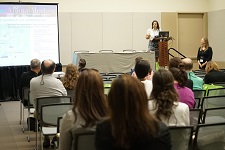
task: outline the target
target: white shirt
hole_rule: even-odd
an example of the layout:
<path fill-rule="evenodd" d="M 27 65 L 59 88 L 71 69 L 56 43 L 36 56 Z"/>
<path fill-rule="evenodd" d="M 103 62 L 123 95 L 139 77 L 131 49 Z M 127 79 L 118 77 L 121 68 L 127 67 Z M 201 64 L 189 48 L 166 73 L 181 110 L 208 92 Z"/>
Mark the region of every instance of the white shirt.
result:
<path fill-rule="evenodd" d="M 154 36 L 159 36 L 159 30 L 158 29 L 156 30 L 152 29 L 148 29 L 146 34 L 149 35 L 150 35 L 150 40 L 149 38 L 150 41 L 154 39 L 156 37 Z"/>
<path fill-rule="evenodd" d="M 174 102 L 174 105 L 172 109 L 173 111 L 173 113 L 169 119 L 169 120 L 163 117 L 160 118 L 164 124 L 165 123 L 168 126 L 186 126 L 190 125 L 190 119 L 189 112 L 189 108 L 187 104 L 180 102 Z M 150 100 L 148 103 L 148 107 L 151 114 L 154 115 L 155 115 L 155 114 L 157 110 L 155 100 Z"/>
<path fill-rule="evenodd" d="M 150 80 L 143 80 L 145 81 L 140 81 L 144 84 L 147 96 L 148 99 L 150 99 L 150 95 L 152 91 L 152 86 L 153 88 L 152 83 L 152 81 Z"/>

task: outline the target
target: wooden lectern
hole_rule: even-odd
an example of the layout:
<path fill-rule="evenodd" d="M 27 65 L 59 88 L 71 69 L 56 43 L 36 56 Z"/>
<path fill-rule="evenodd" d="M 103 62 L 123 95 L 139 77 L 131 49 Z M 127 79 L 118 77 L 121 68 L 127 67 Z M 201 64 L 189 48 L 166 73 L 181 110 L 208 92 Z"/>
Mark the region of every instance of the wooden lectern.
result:
<path fill-rule="evenodd" d="M 168 51 L 168 41 L 172 38 L 170 37 L 166 38 L 160 38 L 160 41 L 158 42 L 159 56 L 159 66 L 164 67 L 168 65 L 169 58 Z"/>

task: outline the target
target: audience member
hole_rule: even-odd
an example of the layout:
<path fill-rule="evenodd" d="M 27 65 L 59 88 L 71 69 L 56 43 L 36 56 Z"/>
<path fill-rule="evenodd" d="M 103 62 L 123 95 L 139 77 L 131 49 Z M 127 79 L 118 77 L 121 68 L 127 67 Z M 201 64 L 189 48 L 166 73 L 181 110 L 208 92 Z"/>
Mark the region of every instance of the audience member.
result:
<path fill-rule="evenodd" d="M 72 140 L 71 131 L 76 129 L 81 128 L 95 129 L 96 125 L 96 123 L 102 119 L 104 117 L 106 117 L 108 111 L 107 108 L 107 101 L 104 92 L 103 80 L 98 72 L 92 69 L 86 69 L 81 72 L 81 73 L 76 83 L 74 96 L 75 102 L 74 102 L 72 110 L 69 110 L 63 117 L 60 129 L 60 142 L 59 146 L 60 146 L 59 150 L 71 150 L 73 145 Z"/>
<path fill-rule="evenodd" d="M 147 74 L 149 75 L 145 78 L 148 80 L 152 80 L 152 77 L 154 72 L 152 70 L 150 74 Z M 135 69 L 131 69 L 131 76 L 135 77 L 136 79 L 137 77 L 137 76 L 135 72 Z M 137 57 L 135 60 L 135 66 L 137 62 L 143 59 L 142 57 Z"/>
<path fill-rule="evenodd" d="M 136 79 L 128 75 L 122 75 L 114 80 L 111 87 L 110 91 L 108 95 L 109 107 L 109 119 L 106 120 L 97 125 L 95 142 L 96 146 L 96 150 L 145 150 L 150 149 L 169 150 L 171 149 L 170 134 L 168 129 L 165 124 L 154 119 L 148 111 L 147 102 L 147 98 L 145 90 L 143 84 Z"/>
<path fill-rule="evenodd" d="M 76 65 L 72 64 L 68 64 L 66 68 L 65 74 L 63 78 L 62 77 L 62 82 L 64 86 L 67 90 L 71 90 L 74 89 L 75 85 L 76 82 L 79 75 Z"/>
<path fill-rule="evenodd" d="M 192 71 L 193 67 L 193 63 L 191 59 L 189 58 L 184 58 L 185 59 L 182 59 L 183 64 L 184 62 L 184 68 L 186 71 L 188 76 L 188 80 L 189 79 L 193 81 L 193 90 L 201 90 L 203 89 L 203 85 L 204 83 L 203 79 L 195 75 L 196 74 Z"/>
<path fill-rule="evenodd" d="M 197 60 L 199 65 L 199 69 L 205 69 L 207 62 L 212 60 L 213 53 L 212 49 L 213 48 L 209 46 L 209 42 L 207 38 L 202 38 L 201 41 L 201 45 L 198 50 L 197 56 Z"/>
<path fill-rule="evenodd" d="M 80 59 L 79 61 L 78 68 L 78 72 L 81 73 L 82 69 L 85 68 L 86 64 L 86 60 L 84 59 Z"/>
<path fill-rule="evenodd" d="M 35 77 L 37 77 L 39 72 L 40 72 L 41 67 L 41 63 L 40 60 L 36 59 L 32 59 L 34 60 L 31 60 L 30 64 L 30 68 L 31 70 L 27 72 L 22 73 L 21 77 L 20 78 L 19 90 L 20 92 L 20 98 L 22 98 L 22 91 L 23 87 L 30 87 L 30 80 Z"/>
<path fill-rule="evenodd" d="M 173 67 L 177 68 L 184 69 L 184 64 L 182 62 L 181 58 L 177 57 L 174 57 L 170 59 L 168 65 L 168 67 L 169 69 Z M 192 91 L 193 89 L 193 81 L 191 80 L 189 78 L 185 84 L 185 86 L 191 89 Z"/>
<path fill-rule="evenodd" d="M 207 62 L 206 69 L 206 74 L 204 80 L 205 84 L 207 84 L 217 82 L 225 82 L 225 73 L 221 71 L 219 71 L 219 67 L 216 62 L 212 61 L 208 61 L 210 62 Z"/>
<path fill-rule="evenodd" d="M 179 96 L 179 102 L 182 102 L 188 105 L 190 107 L 188 108 L 193 108 L 195 104 L 195 100 L 193 91 L 185 86 L 185 82 L 186 83 L 188 78 L 187 75 L 186 71 L 183 69 L 181 69 L 173 67 L 168 70 L 171 72 L 174 78 L 174 87 L 176 90 Z"/>
<path fill-rule="evenodd" d="M 150 97 L 150 96 L 152 89 L 152 82 L 151 80 L 147 80 L 146 77 L 151 74 L 151 70 L 152 72 L 151 67 L 149 61 L 143 59 L 139 61 L 138 61 L 135 66 L 135 72 L 137 76 L 138 79 L 144 84 L 148 100 Z"/>
<path fill-rule="evenodd" d="M 32 78 L 30 82 L 30 88 L 31 100 L 35 101 L 34 102 L 34 108 L 36 108 L 36 98 L 46 97 L 55 96 L 60 96 L 67 95 L 67 92 L 62 83 L 59 79 L 57 79 L 54 77 L 52 75 L 54 71 L 56 66 L 54 62 L 51 60 L 45 60 L 41 63 L 41 67 L 42 75 L 39 76 L 35 78 Z M 49 137 L 45 136 L 43 147 L 49 147 L 50 145 L 50 141 Z M 37 119 L 39 118 L 38 114 L 34 113 L 34 117 Z"/>
<path fill-rule="evenodd" d="M 160 69 L 154 73 L 153 80 L 153 89 L 151 95 L 151 99 L 148 104 L 149 105 L 150 113 L 154 115 L 157 119 L 161 120 L 164 123 L 169 126 L 185 126 L 190 125 L 189 114 L 189 110 L 188 105 L 184 104 L 186 103 L 179 102 L 178 95 L 174 87 L 174 80 L 173 76 L 170 71 L 164 69 Z"/>

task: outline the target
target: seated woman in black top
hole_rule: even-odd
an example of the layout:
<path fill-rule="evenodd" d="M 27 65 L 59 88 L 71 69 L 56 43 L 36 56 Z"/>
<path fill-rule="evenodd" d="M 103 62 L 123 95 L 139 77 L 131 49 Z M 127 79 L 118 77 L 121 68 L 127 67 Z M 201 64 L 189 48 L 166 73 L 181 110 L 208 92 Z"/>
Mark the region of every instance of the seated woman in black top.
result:
<path fill-rule="evenodd" d="M 208 61 L 210 62 L 207 62 L 206 69 L 206 74 L 204 80 L 205 84 L 213 83 L 218 82 L 225 82 L 225 73 L 221 71 L 219 71 L 219 68 L 216 62 L 212 61 Z"/>
<path fill-rule="evenodd" d="M 95 143 L 96 141 L 96 149 L 99 150 L 148 150 L 152 149 L 167 150 L 171 150 L 170 135 L 169 131 L 166 125 L 161 122 L 157 121 L 149 112 L 148 107 L 148 102 L 147 97 L 144 86 L 139 80 L 128 75 L 122 75 L 113 81 L 110 91 L 108 95 L 109 107 L 109 119 L 104 121 L 97 125 Z"/>

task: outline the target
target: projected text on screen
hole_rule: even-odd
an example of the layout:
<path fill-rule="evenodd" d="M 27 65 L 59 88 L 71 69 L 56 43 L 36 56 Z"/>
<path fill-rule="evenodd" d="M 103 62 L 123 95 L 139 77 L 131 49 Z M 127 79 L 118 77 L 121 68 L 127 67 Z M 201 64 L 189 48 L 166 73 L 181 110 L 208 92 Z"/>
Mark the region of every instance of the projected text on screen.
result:
<path fill-rule="evenodd" d="M 58 14 L 57 5 L 45 5 L 11 4 L 0 4 L 0 66 L 10 66 L 25 65 L 29 65 L 31 59 L 36 58 L 42 60 L 48 59 L 52 59 L 55 63 L 59 63 L 58 23 Z"/>

